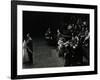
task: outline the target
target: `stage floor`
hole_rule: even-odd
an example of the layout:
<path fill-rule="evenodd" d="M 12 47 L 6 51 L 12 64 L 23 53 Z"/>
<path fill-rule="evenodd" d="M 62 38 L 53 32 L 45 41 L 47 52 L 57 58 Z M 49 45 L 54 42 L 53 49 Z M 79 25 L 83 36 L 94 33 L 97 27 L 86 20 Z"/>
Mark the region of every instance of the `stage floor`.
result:
<path fill-rule="evenodd" d="M 63 67 L 64 65 L 64 59 L 59 57 L 58 55 L 57 48 L 52 46 L 48 45 L 45 39 L 42 39 L 36 38 L 34 39 L 33 40 L 33 64 L 28 64 L 30 63 L 23 64 L 23 68 L 40 68 L 55 67 Z"/>

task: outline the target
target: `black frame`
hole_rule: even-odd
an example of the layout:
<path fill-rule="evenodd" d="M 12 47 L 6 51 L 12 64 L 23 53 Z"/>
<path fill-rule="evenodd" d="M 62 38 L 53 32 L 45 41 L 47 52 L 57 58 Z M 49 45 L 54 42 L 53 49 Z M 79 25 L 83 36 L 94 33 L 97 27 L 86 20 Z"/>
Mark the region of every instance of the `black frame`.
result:
<path fill-rule="evenodd" d="M 51 77 L 66 76 L 81 75 L 97 74 L 97 6 L 95 5 L 88 5 L 72 4 L 68 4 L 56 3 L 52 3 L 38 2 L 22 1 L 11 1 L 11 78 L 14 79 L 30 78 L 38 78 L 47 77 Z M 49 6 L 60 7 L 64 7 L 77 8 L 92 9 L 94 9 L 95 13 L 94 14 L 95 18 L 95 22 L 93 23 L 95 23 L 94 27 L 95 25 L 94 36 L 95 36 L 94 40 L 95 38 L 94 43 L 95 47 L 94 49 L 95 57 L 94 55 L 95 59 L 94 57 L 95 61 L 93 62 L 95 62 L 94 69 L 95 67 L 94 71 L 91 71 L 77 72 L 61 73 L 57 73 L 43 74 L 38 74 L 32 75 L 34 74 L 28 75 L 17 75 L 17 5 L 33 5 L 42 6 L 40 5 L 45 6 Z"/>

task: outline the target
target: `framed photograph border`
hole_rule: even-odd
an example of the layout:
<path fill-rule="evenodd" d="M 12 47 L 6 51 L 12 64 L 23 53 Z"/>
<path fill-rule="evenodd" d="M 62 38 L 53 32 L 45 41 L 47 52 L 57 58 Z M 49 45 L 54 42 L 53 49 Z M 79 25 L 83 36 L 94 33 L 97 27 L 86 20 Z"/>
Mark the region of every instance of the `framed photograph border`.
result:
<path fill-rule="evenodd" d="M 73 4 L 69 4 L 59 3 L 55 3 L 39 2 L 23 1 L 11 1 L 11 78 L 14 79 L 30 78 L 38 78 L 47 77 L 51 77 L 66 76 L 81 75 L 97 74 L 97 6 L 95 5 L 89 5 Z M 94 63 L 95 63 L 94 66 L 94 71 L 90 71 L 78 72 L 73 72 L 61 73 L 57 73 L 41 74 L 36 74 L 32 75 L 34 74 L 28 75 L 17 75 L 17 5 L 31 5 L 42 6 L 46 6 L 59 7 L 63 7 L 67 8 L 65 7 L 76 8 L 90 9 L 94 9 L 94 15 L 95 17 L 94 22 L 95 20 L 94 25 L 95 26 L 94 29 L 95 29 L 94 32 L 94 54 L 95 52 L 94 59 L 95 60 Z"/>

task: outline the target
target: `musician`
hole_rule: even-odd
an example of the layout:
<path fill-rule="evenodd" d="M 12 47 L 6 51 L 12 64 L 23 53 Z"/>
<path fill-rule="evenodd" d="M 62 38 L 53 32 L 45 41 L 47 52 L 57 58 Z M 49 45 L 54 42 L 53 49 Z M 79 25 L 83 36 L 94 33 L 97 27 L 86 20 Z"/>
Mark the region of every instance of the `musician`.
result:
<path fill-rule="evenodd" d="M 64 42 L 65 44 L 65 40 L 64 37 L 60 37 L 58 41 L 58 45 L 59 57 L 64 57 L 65 47 Z"/>
<path fill-rule="evenodd" d="M 82 65 L 83 65 L 83 57 L 85 54 L 85 53 L 83 49 L 84 47 L 88 47 L 89 39 L 89 32 L 87 26 L 87 22 L 85 21 L 83 21 L 81 25 L 81 29 L 78 35 L 79 41 L 78 40 L 78 45 L 76 49 L 76 53 L 77 55 L 76 56 L 77 64 Z"/>
<path fill-rule="evenodd" d="M 29 59 L 29 63 L 33 63 L 33 51 L 32 47 L 33 49 L 32 44 L 32 37 L 31 39 L 29 32 L 27 35 L 26 46 L 28 47 L 26 47 Z"/>
<path fill-rule="evenodd" d="M 69 46 L 69 41 L 72 37 L 72 29 L 73 31 L 72 26 L 73 25 L 69 24 L 70 25 L 66 24 L 64 25 L 59 29 L 61 30 L 57 30 L 58 34 L 58 46 L 59 52 L 59 56 L 65 58 L 65 65 L 70 65 L 69 61 L 70 62 L 71 62 L 69 58 L 71 58 L 71 56 L 66 55 L 70 53 L 69 51 L 71 51 L 69 49 L 71 48 L 67 46 Z"/>
<path fill-rule="evenodd" d="M 51 29 L 49 27 L 45 34 L 45 38 L 48 40 L 51 40 L 52 39 L 51 34 Z"/>
<path fill-rule="evenodd" d="M 65 33 L 63 33 L 61 34 L 64 39 L 65 37 L 65 41 L 60 41 L 62 40 L 57 41 L 60 43 L 60 46 L 62 42 L 63 46 L 64 47 L 60 48 L 60 50 L 65 56 L 64 55 L 65 61 L 64 67 L 65 66 L 69 66 L 78 64 L 75 62 L 77 61 L 76 56 L 79 56 L 76 54 L 76 49 L 78 45 L 79 39 L 77 35 L 75 35 L 79 33 L 75 33 L 75 29 L 76 31 L 78 27 L 76 25 L 77 28 L 76 29 L 74 28 L 75 26 L 71 24 L 70 24 L 66 26 L 66 30 Z M 63 31 L 62 30 L 62 32 L 63 32 Z M 64 51 L 61 51 L 62 50 Z M 79 57 L 77 57 L 77 58 L 78 58 Z"/>

